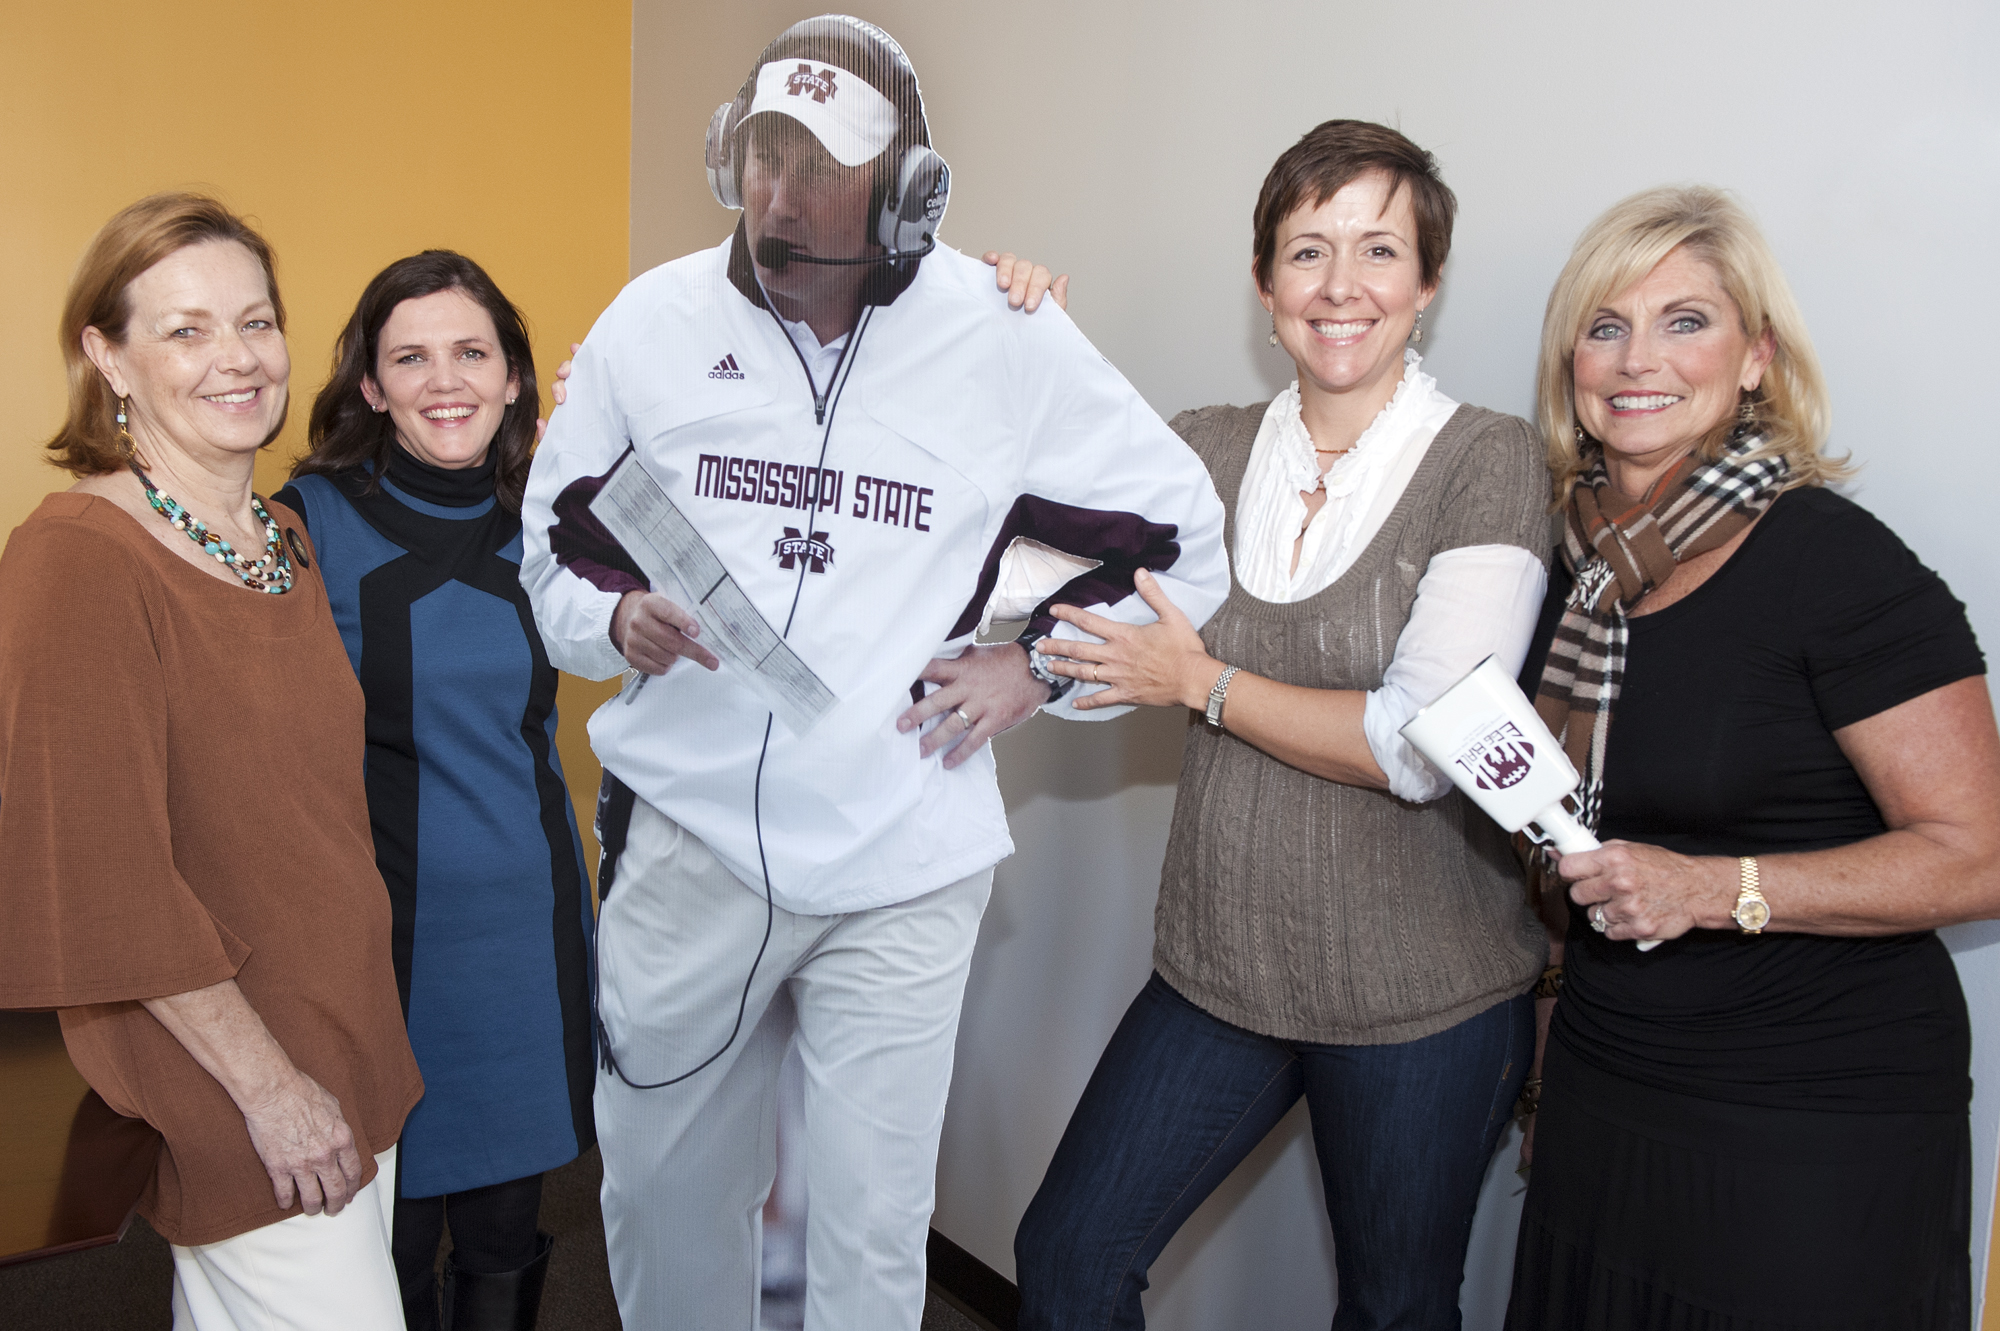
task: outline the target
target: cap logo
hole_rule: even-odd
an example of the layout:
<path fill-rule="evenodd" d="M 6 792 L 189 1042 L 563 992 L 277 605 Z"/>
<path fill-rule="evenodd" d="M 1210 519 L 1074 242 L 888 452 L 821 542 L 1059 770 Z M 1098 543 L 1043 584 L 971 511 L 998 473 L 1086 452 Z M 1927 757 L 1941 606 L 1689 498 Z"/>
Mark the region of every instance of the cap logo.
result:
<path fill-rule="evenodd" d="M 792 96 L 810 95 L 815 102 L 824 105 L 839 91 L 834 82 L 837 70 L 822 68 L 816 74 L 810 63 L 801 62 L 786 80 L 786 92 Z"/>
<path fill-rule="evenodd" d="M 894 104 L 862 76 L 832 62 L 786 57 L 765 62 L 757 71 L 754 94 L 739 123 L 764 112 L 785 115 L 805 126 L 840 165 L 852 168 L 874 159 L 894 142 L 903 118 Z"/>

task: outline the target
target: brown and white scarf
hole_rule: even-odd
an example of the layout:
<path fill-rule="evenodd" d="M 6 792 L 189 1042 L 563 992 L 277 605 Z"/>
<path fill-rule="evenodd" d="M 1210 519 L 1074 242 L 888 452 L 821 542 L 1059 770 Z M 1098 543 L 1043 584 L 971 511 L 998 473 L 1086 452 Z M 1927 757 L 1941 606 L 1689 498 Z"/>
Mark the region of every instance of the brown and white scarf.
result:
<path fill-rule="evenodd" d="M 1705 463 L 1690 453 L 1635 502 L 1612 487 L 1601 453 L 1575 485 L 1566 515 L 1561 553 L 1574 581 L 1546 660 L 1534 705 L 1581 775 L 1579 819 L 1595 833 L 1601 812 L 1604 757 L 1609 726 L 1624 674 L 1629 633 L 1627 608 L 1669 578 L 1680 561 L 1724 545 L 1756 520 L 1786 486 L 1791 468 L 1783 456 L 1749 457 L 1764 445 L 1760 436 L 1746 433 L 1735 440 L 1721 458 Z"/>

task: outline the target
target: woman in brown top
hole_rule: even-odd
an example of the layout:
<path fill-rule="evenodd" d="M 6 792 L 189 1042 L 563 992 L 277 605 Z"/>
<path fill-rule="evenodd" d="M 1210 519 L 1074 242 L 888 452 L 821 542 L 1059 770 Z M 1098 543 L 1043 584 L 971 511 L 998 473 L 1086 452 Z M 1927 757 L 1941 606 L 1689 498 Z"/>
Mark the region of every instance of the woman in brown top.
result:
<path fill-rule="evenodd" d="M 388 902 L 374 864 L 362 783 L 362 700 L 295 514 L 252 495 L 254 460 L 284 422 L 289 363 L 269 246 L 213 200 L 178 194 L 149 197 L 115 216 L 93 241 L 69 290 L 62 327 L 71 403 L 51 459 L 79 478 L 14 531 L 0 560 L 0 861 L 0 1006 L 57 1008 L 74 1064 L 112 1107 L 158 1128 L 166 1143 L 140 1211 L 175 1246 L 175 1327 L 367 1328 L 402 1323 L 389 1245 L 390 1188 L 376 1184 L 422 1086 L 403 1029 L 390 962 Z"/>

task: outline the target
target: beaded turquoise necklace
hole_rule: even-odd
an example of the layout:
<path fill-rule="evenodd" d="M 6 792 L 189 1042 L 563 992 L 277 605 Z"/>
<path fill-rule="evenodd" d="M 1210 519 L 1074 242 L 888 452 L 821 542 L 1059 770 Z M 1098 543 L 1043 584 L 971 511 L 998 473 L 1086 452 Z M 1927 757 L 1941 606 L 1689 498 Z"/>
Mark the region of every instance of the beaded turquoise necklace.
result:
<path fill-rule="evenodd" d="M 251 589 L 276 595 L 288 592 L 293 584 L 293 572 L 276 524 L 254 493 L 251 499 L 253 515 L 263 523 L 267 535 L 263 558 L 253 563 L 236 552 L 228 541 L 216 535 L 175 500 L 158 489 L 135 460 L 129 465 L 141 482 L 151 507 L 233 572 Z"/>

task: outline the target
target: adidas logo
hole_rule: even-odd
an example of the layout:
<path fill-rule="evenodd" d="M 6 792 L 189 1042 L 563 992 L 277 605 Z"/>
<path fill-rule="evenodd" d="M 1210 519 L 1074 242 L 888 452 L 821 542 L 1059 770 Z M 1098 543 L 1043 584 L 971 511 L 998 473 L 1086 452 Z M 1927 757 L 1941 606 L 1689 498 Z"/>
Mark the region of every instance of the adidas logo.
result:
<path fill-rule="evenodd" d="M 746 376 L 739 368 L 733 354 L 728 354 L 707 373 L 710 379 L 744 380 Z"/>

